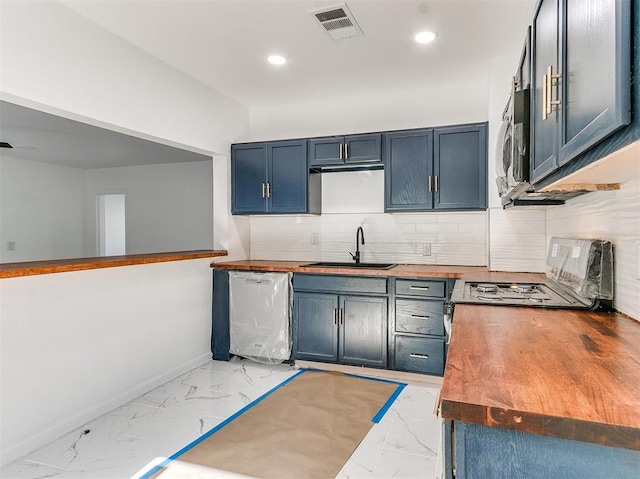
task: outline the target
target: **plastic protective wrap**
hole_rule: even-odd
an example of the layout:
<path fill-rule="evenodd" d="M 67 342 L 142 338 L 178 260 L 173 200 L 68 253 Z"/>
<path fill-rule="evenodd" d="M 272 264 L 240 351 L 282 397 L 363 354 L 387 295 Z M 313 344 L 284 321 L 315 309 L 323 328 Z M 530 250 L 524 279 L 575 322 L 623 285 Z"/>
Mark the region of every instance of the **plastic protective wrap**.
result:
<path fill-rule="evenodd" d="M 498 136 L 498 143 L 496 149 L 496 181 L 500 198 L 520 184 L 529 180 L 529 89 L 513 91 L 503 112 L 502 123 Z M 530 185 L 526 186 L 531 189 Z"/>
<path fill-rule="evenodd" d="M 613 253 L 612 244 L 608 241 L 553 237 L 550 242 L 547 260 L 546 276 L 567 287 L 577 295 L 583 298 L 596 298 L 608 300 L 613 299 Z"/>
<path fill-rule="evenodd" d="M 230 329 L 230 353 L 263 363 L 269 364 L 280 363 L 290 358 L 291 350 L 290 320 L 292 308 L 291 273 L 229 272 Z"/>

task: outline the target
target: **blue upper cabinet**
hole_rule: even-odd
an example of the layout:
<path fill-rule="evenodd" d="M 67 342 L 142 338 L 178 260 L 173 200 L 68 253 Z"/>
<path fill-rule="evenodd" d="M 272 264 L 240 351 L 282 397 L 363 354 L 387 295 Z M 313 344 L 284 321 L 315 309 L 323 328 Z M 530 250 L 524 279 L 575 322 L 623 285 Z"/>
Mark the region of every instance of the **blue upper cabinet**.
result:
<path fill-rule="evenodd" d="M 232 145 L 231 154 L 232 188 L 232 214 L 291 214 L 320 213 L 321 203 L 321 178 L 319 174 L 310 175 L 307 159 L 307 140 L 292 140 L 288 141 Z"/>
<path fill-rule="evenodd" d="M 487 205 L 487 157 L 486 124 L 469 125 L 434 129 L 434 209 L 485 209 Z"/>
<path fill-rule="evenodd" d="M 486 209 L 487 154 L 486 131 L 486 123 L 388 133 L 385 136 L 385 212 L 403 211 L 456 210 Z"/>
<path fill-rule="evenodd" d="M 631 121 L 630 111 L 631 27 L 631 0 L 540 0 L 533 22 L 532 107 L 532 146 L 531 179 L 534 184 Z"/>
<path fill-rule="evenodd" d="M 433 209 L 433 129 L 402 131 L 385 134 L 385 170 L 384 174 L 385 190 L 385 211 L 421 211 Z"/>
<path fill-rule="evenodd" d="M 309 150 L 309 161 L 312 168 L 349 165 L 351 164 L 356 165 L 360 163 L 382 163 L 381 150 L 382 152 L 381 144 L 382 134 L 378 133 L 370 134 L 331 137 L 310 139 L 308 148 Z"/>
<path fill-rule="evenodd" d="M 266 185 L 267 181 L 266 164 L 266 143 L 232 145 L 231 153 L 232 185 L 232 213 L 237 214 L 260 213 L 266 212 Z"/>

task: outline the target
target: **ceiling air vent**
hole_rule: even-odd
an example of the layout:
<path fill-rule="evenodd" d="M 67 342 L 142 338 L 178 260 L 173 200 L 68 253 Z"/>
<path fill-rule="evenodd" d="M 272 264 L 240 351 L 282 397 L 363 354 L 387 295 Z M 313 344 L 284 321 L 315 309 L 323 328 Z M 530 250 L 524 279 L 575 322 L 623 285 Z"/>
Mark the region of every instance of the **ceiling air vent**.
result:
<path fill-rule="evenodd" d="M 364 35 L 352 14 L 345 4 L 336 6 L 319 10 L 310 12 L 328 35 L 334 39 L 341 39 Z"/>
<path fill-rule="evenodd" d="M 0 148 L 13 148 L 12 145 L 6 142 L 0 142 Z"/>

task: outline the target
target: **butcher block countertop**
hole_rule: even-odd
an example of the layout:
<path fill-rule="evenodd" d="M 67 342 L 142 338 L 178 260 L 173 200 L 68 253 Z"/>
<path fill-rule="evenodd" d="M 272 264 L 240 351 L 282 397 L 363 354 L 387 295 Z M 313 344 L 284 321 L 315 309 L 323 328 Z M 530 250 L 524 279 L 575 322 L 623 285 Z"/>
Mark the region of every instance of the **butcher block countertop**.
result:
<path fill-rule="evenodd" d="M 113 256 L 78 258 L 54 260 L 8 263 L 0 263 L 0 278 L 8 278 L 47 274 L 107 268 L 164 262 L 188 260 L 193 259 L 210 258 L 228 255 L 226 250 L 194 250 L 191 251 L 168 252 Z"/>
<path fill-rule="evenodd" d="M 640 451 L 640 323 L 621 314 L 572 310 L 556 310 L 540 308 L 470 305 L 456 305 L 441 395 L 441 415 L 447 419 Z"/>
<path fill-rule="evenodd" d="M 218 269 L 272 272 L 284 272 L 326 274 L 372 276 L 427 278 L 451 278 L 455 279 L 466 278 L 481 281 L 539 281 L 544 279 L 544 275 L 533 273 L 518 273 L 490 272 L 484 267 L 460 266 L 399 264 L 392 268 L 383 270 L 366 268 L 330 267 L 304 266 L 312 262 L 257 260 L 244 260 L 227 262 L 213 263 L 210 267 Z"/>

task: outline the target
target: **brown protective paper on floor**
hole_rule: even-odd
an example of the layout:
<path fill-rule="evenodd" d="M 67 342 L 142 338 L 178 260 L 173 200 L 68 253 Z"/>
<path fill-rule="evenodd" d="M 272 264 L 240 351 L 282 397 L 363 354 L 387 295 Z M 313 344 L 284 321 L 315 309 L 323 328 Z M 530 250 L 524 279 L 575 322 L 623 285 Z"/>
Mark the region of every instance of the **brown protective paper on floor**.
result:
<path fill-rule="evenodd" d="M 176 459 L 192 463 L 265 479 L 333 479 L 373 425 L 372 420 L 396 388 L 397 384 L 365 379 L 333 372 L 305 371 L 205 440 Z M 170 467 L 156 476 L 165 479 L 171 476 Z"/>

